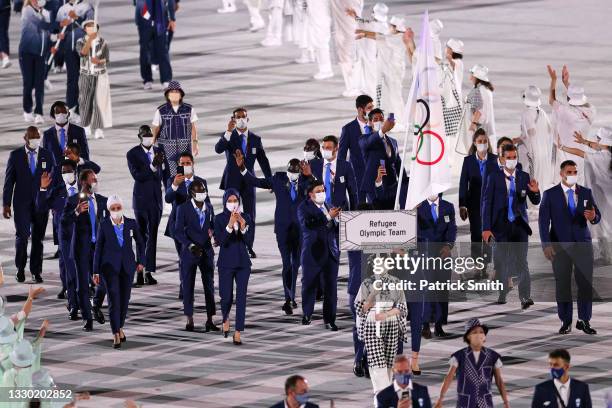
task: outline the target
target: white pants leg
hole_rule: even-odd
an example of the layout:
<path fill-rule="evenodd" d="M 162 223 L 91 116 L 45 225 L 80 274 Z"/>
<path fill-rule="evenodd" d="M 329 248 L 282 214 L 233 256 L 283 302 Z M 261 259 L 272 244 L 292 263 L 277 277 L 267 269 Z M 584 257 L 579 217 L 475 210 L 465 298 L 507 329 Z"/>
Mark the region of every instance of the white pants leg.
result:
<path fill-rule="evenodd" d="M 266 37 L 262 43 L 264 45 L 281 45 L 282 43 L 283 14 L 283 10 L 282 7 L 272 7 L 270 9 L 268 25 Z"/>
<path fill-rule="evenodd" d="M 391 382 L 388 369 L 387 368 L 373 367 L 369 367 L 369 371 L 374 393 L 376 393 L 389 386 Z"/>
<path fill-rule="evenodd" d="M 260 29 L 265 27 L 265 23 L 261 15 L 260 10 L 260 0 L 243 0 L 245 5 L 246 5 L 249 12 L 250 17 L 251 29 Z"/>

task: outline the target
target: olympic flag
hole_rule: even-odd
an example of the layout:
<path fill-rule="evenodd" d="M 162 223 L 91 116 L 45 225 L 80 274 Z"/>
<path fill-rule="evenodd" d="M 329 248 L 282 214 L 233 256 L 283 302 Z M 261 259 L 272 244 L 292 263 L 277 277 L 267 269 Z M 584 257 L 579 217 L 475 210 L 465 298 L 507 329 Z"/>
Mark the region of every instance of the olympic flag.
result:
<path fill-rule="evenodd" d="M 408 124 L 404 138 L 404 145 L 400 178 L 403 176 L 403 168 L 406 162 L 406 150 L 409 133 L 413 133 L 413 145 L 410 160 L 410 178 L 405 209 L 411 210 L 428 197 L 443 192 L 451 187 L 451 175 L 449 161 L 450 148 L 448 148 L 445 131 L 438 75 L 439 69 L 434 57 L 433 43 L 430 31 L 428 12 L 426 11 L 423 16 L 422 28 L 419 40 L 419 45 L 416 50 L 417 62 L 413 69 L 413 79 L 406 107 Z M 399 188 L 394 209 L 399 209 Z"/>

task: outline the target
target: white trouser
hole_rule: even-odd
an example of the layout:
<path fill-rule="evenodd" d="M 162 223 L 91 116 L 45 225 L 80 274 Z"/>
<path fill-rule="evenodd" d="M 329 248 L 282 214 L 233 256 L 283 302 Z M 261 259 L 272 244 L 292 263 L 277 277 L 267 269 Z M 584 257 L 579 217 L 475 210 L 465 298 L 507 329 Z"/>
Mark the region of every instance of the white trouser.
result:
<path fill-rule="evenodd" d="M 283 7 L 270 7 L 268 27 L 266 35 L 266 39 L 282 40 L 283 18 Z"/>
<path fill-rule="evenodd" d="M 331 31 L 331 24 L 330 5 L 329 0 L 307 0 L 307 22 L 309 34 L 309 43 L 315 49 L 317 61 L 319 65 L 319 73 L 332 72 L 330 51 Z"/>
<path fill-rule="evenodd" d="M 362 39 L 357 41 L 356 48 L 356 62 L 353 68 L 352 77 L 355 88 L 375 99 L 376 93 L 377 69 L 376 66 L 376 41 L 371 39 Z"/>
<path fill-rule="evenodd" d="M 387 368 L 373 367 L 369 367 L 370 378 L 372 383 L 374 393 L 377 393 L 391 384 L 390 370 Z"/>
<path fill-rule="evenodd" d="M 243 0 L 245 5 L 246 5 L 249 12 L 251 25 L 256 26 L 261 26 L 266 25 L 261 15 L 260 11 L 261 1 L 259 0 Z"/>
<path fill-rule="evenodd" d="M 363 8 L 363 0 L 331 0 L 331 15 L 333 20 L 335 49 L 345 84 L 345 89 L 349 91 L 354 89 L 353 77 L 352 73 L 356 58 L 356 47 L 355 32 L 357 25 L 355 19 L 347 15 L 346 9 L 354 9 L 360 16 Z"/>

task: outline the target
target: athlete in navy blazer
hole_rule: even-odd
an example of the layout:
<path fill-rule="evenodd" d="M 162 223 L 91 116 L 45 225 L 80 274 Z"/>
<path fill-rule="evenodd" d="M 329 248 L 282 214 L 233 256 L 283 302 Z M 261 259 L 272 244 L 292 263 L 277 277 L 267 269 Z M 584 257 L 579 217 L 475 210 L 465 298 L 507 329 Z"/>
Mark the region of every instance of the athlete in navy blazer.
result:
<path fill-rule="evenodd" d="M 16 278 L 18 282 L 25 282 L 25 269 L 28 257 L 27 252 L 28 239 L 32 239 L 30 255 L 30 271 L 34 282 L 42 283 L 43 242 L 48 219 L 48 212 L 37 212 L 35 204 L 36 196 L 39 190 L 42 172 L 51 172 L 55 166 L 55 162 L 51 153 L 38 145 L 40 141 L 40 133 L 34 125 L 27 128 L 24 138 L 26 144 L 11 152 L 7 161 L 3 192 L 3 214 L 6 219 L 11 218 L 11 205 L 14 209 L 15 241 L 15 263 L 17 270 Z"/>
<path fill-rule="evenodd" d="M 398 393 L 395 388 L 395 382 L 393 383 L 376 394 L 376 408 L 396 408 L 399 402 Z M 412 389 L 410 392 L 412 403 L 411 407 L 418 408 L 431 408 L 431 402 L 427 387 L 416 383 L 412 381 Z"/>
<path fill-rule="evenodd" d="M 554 381 L 552 379 L 536 385 L 532 401 L 531 408 L 562 408 L 559 404 Z M 568 401 L 566 408 L 576 408 L 593 407 L 588 384 L 574 378 L 571 378 L 569 386 L 570 390 Z"/>
<path fill-rule="evenodd" d="M 134 274 L 137 270 L 141 271 L 144 267 L 145 246 L 137 225 L 136 220 L 123 216 L 123 202 L 118 196 L 114 195 L 108 198 L 107 207 L 110 215 L 100 221 L 95 248 L 93 267 L 94 282 L 98 283 L 101 277 L 108 294 L 109 314 L 111 330 L 114 336 L 114 348 L 120 348 L 122 342 L 127 341 L 123 331 L 129 303 Z M 136 253 L 133 248 L 132 239 L 136 244 Z"/>
<path fill-rule="evenodd" d="M 49 128 L 44 132 L 42 146 L 52 152 L 52 153 L 57 163 L 62 160 L 64 156 L 64 151 L 68 144 L 77 144 L 80 150 L 80 154 L 83 159 L 87 161 L 89 160 L 89 150 L 85 132 L 83 128 L 72 123 L 68 123 L 63 126 L 66 130 L 64 149 L 61 148 L 60 143 L 60 136 L 57 128 L 60 125 L 55 125 Z"/>
<path fill-rule="evenodd" d="M 337 297 L 337 281 L 339 261 L 339 251 L 337 241 L 337 217 L 341 209 L 325 206 L 325 190 L 321 181 L 317 180 L 310 183 L 308 190 L 309 197 L 299 205 L 298 211 L 302 240 L 301 260 L 302 270 L 302 307 L 303 313 L 302 324 L 309 325 L 314 308 L 316 288 L 322 273 L 324 285 L 323 314 L 326 328 L 335 331 L 339 330 L 335 324 Z"/>
<path fill-rule="evenodd" d="M 187 318 L 186 331 L 194 331 L 193 312 L 195 281 L 198 266 L 199 267 L 205 296 L 207 319 L 205 326 L 205 331 L 219 331 L 218 327 L 213 324 L 213 317 L 216 313 L 214 294 L 214 252 L 211 240 L 214 229 L 214 213 L 213 206 L 207 201 L 208 193 L 202 181 L 195 180 L 190 186 L 189 191 L 191 199 L 178 206 L 176 211 L 175 232 L 175 238 L 181 245 L 180 262 L 180 270 L 182 286 L 184 313 Z M 202 211 L 202 220 L 198 211 Z"/>
<path fill-rule="evenodd" d="M 576 184 L 577 171 L 574 161 L 566 161 L 561 164 L 561 183 L 545 191 L 539 211 L 539 224 L 540 238 L 545 255 L 552 263 L 556 284 L 556 295 L 558 315 L 563 324 L 559 332 L 564 335 L 570 332 L 573 314 L 573 309 L 571 289 L 571 276 L 573 270 L 578 288 L 577 304 L 578 308 L 578 320 L 576 327 L 588 334 L 596 334 L 595 330 L 591 328 L 589 322 L 592 316 L 592 296 L 593 252 L 588 224 L 598 224 L 601 219 L 601 214 L 595 202 L 590 189 Z M 574 211 L 570 207 L 568 191 L 572 191 L 572 198 L 574 202 Z"/>
<path fill-rule="evenodd" d="M 134 180 L 133 193 L 133 207 L 136 221 L 139 227 L 141 235 L 146 243 L 145 275 L 143 280 L 142 273 L 139 274 L 137 283 L 144 283 L 153 284 L 157 283 L 151 274 L 156 271 L 156 253 L 158 228 L 160 223 L 163 209 L 162 188 L 166 181 L 170 176 L 169 166 L 162 148 L 152 146 L 153 134 L 149 126 L 144 125 L 139 128 L 138 136 L 141 143 L 128 151 L 126 157 L 129 170 Z"/>

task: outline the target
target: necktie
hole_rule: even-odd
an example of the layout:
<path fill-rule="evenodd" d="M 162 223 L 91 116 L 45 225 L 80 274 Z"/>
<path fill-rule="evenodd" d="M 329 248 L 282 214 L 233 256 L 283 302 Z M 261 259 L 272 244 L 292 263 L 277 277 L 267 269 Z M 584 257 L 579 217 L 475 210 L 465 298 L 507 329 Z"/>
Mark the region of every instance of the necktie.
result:
<path fill-rule="evenodd" d="M 245 135 L 243 134 L 240 135 L 240 136 L 242 140 L 242 151 L 244 156 L 246 156 L 247 148 L 247 139 Z"/>
<path fill-rule="evenodd" d="M 325 181 L 326 201 L 328 204 L 331 203 L 332 190 L 331 187 L 331 176 L 332 178 L 331 171 L 331 163 L 326 163 Z"/>
<path fill-rule="evenodd" d="M 192 181 L 190 180 L 185 180 L 185 186 L 188 192 L 189 188 L 189 187 Z"/>
<path fill-rule="evenodd" d="M 147 154 L 150 164 L 152 163 L 153 157 L 153 153 L 150 151 L 148 151 Z"/>
<path fill-rule="evenodd" d="M 431 203 L 431 214 L 435 224 L 436 223 L 437 223 L 438 216 L 436 210 L 437 205 L 435 203 Z"/>
<path fill-rule="evenodd" d="M 34 174 L 36 170 L 36 152 L 34 151 L 29 151 L 29 162 L 31 174 L 34 175 Z"/>
<path fill-rule="evenodd" d="M 123 224 L 119 224 L 121 225 L 114 225 L 114 228 L 118 243 L 120 247 L 123 247 L 124 240 L 123 235 Z"/>
<path fill-rule="evenodd" d="M 198 214 L 200 227 L 201 228 L 203 227 L 205 219 L 205 211 L 201 209 L 196 207 L 196 210 Z"/>
<path fill-rule="evenodd" d="M 290 185 L 290 191 L 291 199 L 294 203 L 296 201 L 297 195 L 296 183 L 295 182 L 291 182 Z"/>
<path fill-rule="evenodd" d="M 76 189 L 75 187 L 71 187 L 68 189 L 69 197 L 70 197 L 74 195 L 75 193 L 76 195 Z"/>
<path fill-rule="evenodd" d="M 391 146 L 388 140 L 386 135 L 383 135 L 383 141 L 385 145 L 385 148 L 387 157 L 391 157 L 392 155 L 392 151 Z"/>
<path fill-rule="evenodd" d="M 508 219 L 510 222 L 514 222 L 515 218 L 515 216 L 513 210 L 513 206 L 514 196 L 516 191 L 515 182 L 515 178 L 512 176 L 509 177 L 510 183 L 508 194 Z"/>
<path fill-rule="evenodd" d="M 371 134 L 371 127 L 369 125 L 365 125 L 367 126 L 364 126 L 364 134 L 367 135 Z"/>
<path fill-rule="evenodd" d="M 568 205 L 571 215 L 573 216 L 575 215 L 576 205 L 574 197 L 573 190 L 572 189 L 568 189 L 567 192 L 568 201 Z"/>
<path fill-rule="evenodd" d="M 65 128 L 60 128 L 59 133 L 60 131 L 60 145 L 62 152 L 65 150 L 66 146 Z"/>
<path fill-rule="evenodd" d="M 88 200 L 89 206 L 88 212 L 89 214 L 90 222 L 92 231 L 91 242 L 94 243 L 96 242 L 96 214 L 93 197 L 90 196 Z"/>
<path fill-rule="evenodd" d="M 481 178 L 483 180 L 484 180 L 484 176 L 486 161 L 484 160 L 480 160 L 480 159 L 478 160 L 480 172 Z"/>

